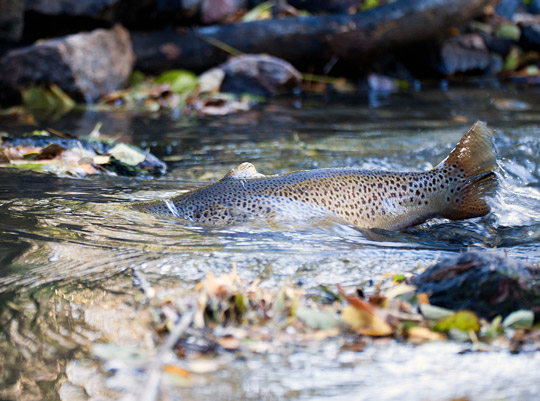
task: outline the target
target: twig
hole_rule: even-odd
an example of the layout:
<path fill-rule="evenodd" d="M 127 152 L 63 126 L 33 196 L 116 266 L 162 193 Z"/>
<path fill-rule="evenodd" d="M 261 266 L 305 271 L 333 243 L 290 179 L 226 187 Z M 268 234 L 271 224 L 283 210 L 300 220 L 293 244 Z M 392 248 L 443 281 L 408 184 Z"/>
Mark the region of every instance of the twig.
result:
<path fill-rule="evenodd" d="M 159 349 L 148 369 L 147 381 L 145 382 L 143 392 L 140 398 L 141 401 L 154 401 L 157 397 L 161 380 L 163 365 L 163 360 L 167 352 L 171 351 L 181 336 L 190 325 L 193 319 L 194 313 L 193 311 L 188 311 L 182 315 L 181 319 L 177 323 L 165 341 Z"/>
<path fill-rule="evenodd" d="M 243 55 L 243 52 L 231 46 L 224 42 L 223 42 L 216 38 L 201 34 L 197 35 L 203 40 L 215 47 L 233 56 L 239 56 Z"/>
<path fill-rule="evenodd" d="M 150 283 L 142 273 L 138 270 L 134 268 L 133 270 L 132 268 L 132 274 L 134 278 L 134 282 L 146 296 L 147 300 L 151 300 L 153 299 L 155 295 L 155 291 L 152 287 Z"/>

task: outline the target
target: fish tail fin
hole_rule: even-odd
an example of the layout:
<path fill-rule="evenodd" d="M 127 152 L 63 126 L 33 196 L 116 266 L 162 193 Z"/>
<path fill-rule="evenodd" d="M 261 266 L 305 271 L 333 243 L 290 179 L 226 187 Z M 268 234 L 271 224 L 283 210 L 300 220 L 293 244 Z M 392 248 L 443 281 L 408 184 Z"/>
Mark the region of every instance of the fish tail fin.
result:
<path fill-rule="evenodd" d="M 480 217 L 489 213 L 490 208 L 485 198 L 495 193 L 498 185 L 495 171 L 497 167 L 495 149 L 491 139 L 492 135 L 484 122 L 477 121 L 469 130 L 446 159 L 438 165 L 435 169 L 443 172 L 449 180 L 451 192 L 446 198 L 446 206 L 440 215 L 453 220 Z"/>

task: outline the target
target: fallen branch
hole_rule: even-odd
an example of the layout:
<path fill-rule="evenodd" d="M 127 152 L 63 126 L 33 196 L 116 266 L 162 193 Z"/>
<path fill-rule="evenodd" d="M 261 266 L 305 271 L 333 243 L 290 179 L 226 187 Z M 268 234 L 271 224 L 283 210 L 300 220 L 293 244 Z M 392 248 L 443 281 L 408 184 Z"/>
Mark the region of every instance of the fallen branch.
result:
<path fill-rule="evenodd" d="M 400 0 L 368 11 L 352 15 L 348 14 L 283 18 L 244 23 L 193 28 L 183 32 L 172 31 L 136 32 L 131 33 L 136 60 L 136 68 L 146 72 L 156 73 L 173 68 L 183 68 L 194 71 L 202 71 L 225 61 L 230 54 L 221 47 L 213 45 L 216 40 L 244 53 L 265 53 L 282 58 L 299 67 L 312 64 L 323 65 L 336 55 L 342 62 L 364 63 L 396 47 L 432 38 L 437 35 L 445 34 L 450 26 L 458 25 L 482 14 L 485 7 L 494 4 L 497 0 Z"/>
<path fill-rule="evenodd" d="M 159 389 L 163 368 L 163 361 L 166 354 L 172 350 L 182 335 L 193 321 L 194 311 L 188 311 L 182 315 L 181 319 L 177 323 L 161 347 L 159 348 L 148 369 L 147 379 L 143 387 L 143 393 L 139 399 L 142 401 L 153 401 L 156 399 Z"/>

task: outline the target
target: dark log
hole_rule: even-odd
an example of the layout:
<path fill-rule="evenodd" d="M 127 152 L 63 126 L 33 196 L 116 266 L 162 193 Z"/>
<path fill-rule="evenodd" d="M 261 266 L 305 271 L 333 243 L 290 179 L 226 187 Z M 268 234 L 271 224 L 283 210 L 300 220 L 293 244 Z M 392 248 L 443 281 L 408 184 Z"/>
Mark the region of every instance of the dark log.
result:
<path fill-rule="evenodd" d="M 0 0 L 0 41 L 18 42 L 21 39 L 23 30 L 23 26 L 24 0 Z"/>
<path fill-rule="evenodd" d="M 189 29 L 183 32 L 175 31 L 133 32 L 132 36 L 137 68 L 146 72 L 156 73 L 173 68 L 183 68 L 195 71 L 202 71 L 225 61 L 230 54 L 209 42 L 216 39 L 244 53 L 265 53 L 285 59 L 296 66 L 321 65 L 336 56 L 343 62 L 359 64 L 378 56 L 397 46 L 401 46 L 428 39 L 446 32 L 448 27 L 460 24 L 482 14 L 485 6 L 497 4 L 497 0 L 399 0 L 393 3 L 354 15 L 342 14 L 336 15 L 282 18 L 230 25 L 219 25 Z"/>

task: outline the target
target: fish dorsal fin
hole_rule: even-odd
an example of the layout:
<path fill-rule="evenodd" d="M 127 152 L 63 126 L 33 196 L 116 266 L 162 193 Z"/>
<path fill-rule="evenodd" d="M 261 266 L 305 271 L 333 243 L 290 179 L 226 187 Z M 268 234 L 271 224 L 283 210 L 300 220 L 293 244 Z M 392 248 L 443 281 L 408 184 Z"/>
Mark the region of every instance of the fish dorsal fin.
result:
<path fill-rule="evenodd" d="M 258 172 L 253 164 L 248 162 L 244 162 L 233 169 L 226 174 L 223 178 L 226 179 L 243 179 L 260 178 L 265 176 L 259 173 Z"/>
<path fill-rule="evenodd" d="M 495 170 L 496 168 L 496 157 L 494 148 L 492 143 L 491 134 L 484 122 L 477 121 L 468 131 L 463 137 L 450 154 L 438 167 L 443 166 L 451 166 L 463 169 L 466 176 L 473 176 Z"/>

